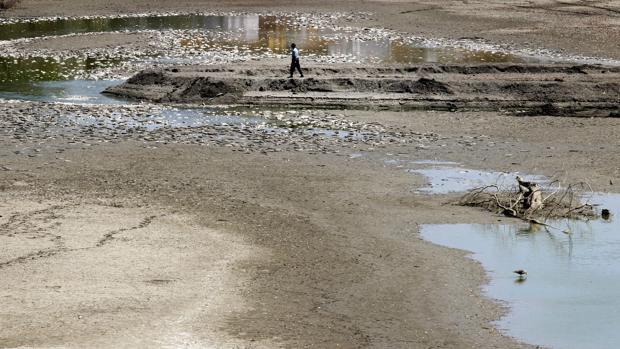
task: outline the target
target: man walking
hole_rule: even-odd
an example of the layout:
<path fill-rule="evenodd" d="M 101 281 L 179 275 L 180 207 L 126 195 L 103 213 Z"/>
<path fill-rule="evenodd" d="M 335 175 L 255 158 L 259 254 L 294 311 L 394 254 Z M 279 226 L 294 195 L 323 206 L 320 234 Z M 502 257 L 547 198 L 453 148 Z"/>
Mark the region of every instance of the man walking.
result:
<path fill-rule="evenodd" d="M 296 43 L 292 43 L 291 46 L 292 61 L 290 69 L 290 74 L 289 78 L 293 78 L 293 74 L 296 68 L 299 72 L 301 77 L 303 78 L 304 76 L 301 69 L 299 61 L 299 51 L 296 47 Z"/>

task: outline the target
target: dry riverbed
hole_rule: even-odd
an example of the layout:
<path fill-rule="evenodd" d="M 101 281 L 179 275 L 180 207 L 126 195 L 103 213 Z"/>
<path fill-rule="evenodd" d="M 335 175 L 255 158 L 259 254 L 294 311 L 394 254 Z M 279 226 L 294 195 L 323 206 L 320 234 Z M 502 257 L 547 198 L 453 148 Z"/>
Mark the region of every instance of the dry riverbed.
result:
<path fill-rule="evenodd" d="M 496 330 L 493 324 L 507 309 L 481 294 L 485 271 L 461 252 L 422 241 L 418 234 L 421 223 L 487 223 L 511 220 L 474 209 L 453 205 L 454 194 L 432 196 L 419 192 L 427 180 L 398 166 L 401 161 L 449 160 L 471 168 L 546 175 L 568 182 L 587 180 L 595 191 L 620 191 L 620 147 L 618 118 L 613 117 L 613 102 L 596 93 L 598 77 L 617 95 L 617 70 L 585 68 L 585 72 L 549 72 L 509 78 L 570 85 L 573 80 L 588 85 L 577 102 L 606 102 L 604 117 L 567 117 L 474 110 L 409 110 L 290 108 L 208 108 L 203 106 L 142 104 L 103 105 L 4 100 L 0 103 L 0 288 L 0 347 L 71 348 L 303 348 L 432 348 L 530 348 Z M 532 40 L 537 48 L 565 49 L 570 54 L 618 59 L 617 48 L 592 40 L 578 48 L 557 33 L 566 18 L 560 6 L 530 5 L 511 10 L 518 15 L 506 23 L 506 3 L 471 2 L 471 6 L 453 3 L 313 2 L 302 5 L 320 10 L 317 18 L 327 18 L 330 11 L 354 11 L 357 24 L 425 34 L 436 29 L 439 35 L 454 40 L 477 33 L 501 43 L 510 38 L 505 32 L 520 32 L 510 46 Z M 17 9 L 2 16 L 74 16 L 162 11 L 204 11 L 205 2 L 187 1 L 155 5 L 141 1 L 73 1 L 23 0 Z M 116 46 L 158 53 L 167 37 L 154 32 L 135 35 L 125 33 L 103 34 L 97 44 L 87 42 L 90 36 L 27 40 L 0 48 L 16 59 L 23 50 L 59 56 L 109 50 Z M 593 6 L 579 3 L 568 9 L 594 11 L 603 29 L 587 27 L 595 38 L 618 36 L 611 2 Z M 221 11 L 270 11 L 284 3 L 235 1 Z M 539 11 L 554 10 L 550 31 L 542 30 Z M 141 66 L 130 65 L 125 73 L 121 66 L 105 77 L 118 77 Z M 490 75 L 470 78 L 484 84 L 498 84 Z M 286 59 L 275 55 L 265 57 L 286 68 Z M 444 19 L 447 25 L 439 29 L 433 20 Z M 263 64 L 244 62 L 252 68 L 265 69 Z M 313 66 L 318 72 L 324 62 L 317 58 Z M 434 78 L 419 71 L 416 80 Z M 345 69 L 358 69 L 349 61 Z"/>
<path fill-rule="evenodd" d="M 166 130 L 106 133 L 106 128 L 76 127 L 77 131 L 49 132 L 49 127 L 14 113 L 3 115 L 3 199 L 2 216 L 4 301 L 2 346 L 135 347 L 334 347 L 409 347 L 446 346 L 517 347 L 488 323 L 503 311 L 495 303 L 480 297 L 481 269 L 472 262 L 463 262 L 463 253 L 434 246 L 417 238 L 417 227 L 423 223 L 494 222 L 497 217 L 475 210 L 448 205 L 449 197 L 431 197 L 415 193 L 425 180 L 385 161 L 396 158 L 412 160 L 441 159 L 456 161 L 472 167 L 562 175 L 567 181 L 588 177 L 598 190 L 616 190 L 618 158 L 615 119 L 590 119 L 543 117 L 522 119 L 489 113 L 389 112 L 310 112 L 272 112 L 282 120 L 300 120 L 304 114 L 309 123 L 344 121 L 353 128 L 371 124 L 386 141 L 344 139 L 336 135 L 313 137 L 300 136 L 282 137 L 275 141 L 258 130 L 219 126 L 211 129 L 170 128 Z M 5 107 L 36 119 L 49 105 L 21 105 Z M 226 132 L 253 142 L 233 144 L 216 139 Z M 533 133 L 518 127 L 525 121 L 535 125 Z M 108 127 L 124 130 L 124 124 Z"/>

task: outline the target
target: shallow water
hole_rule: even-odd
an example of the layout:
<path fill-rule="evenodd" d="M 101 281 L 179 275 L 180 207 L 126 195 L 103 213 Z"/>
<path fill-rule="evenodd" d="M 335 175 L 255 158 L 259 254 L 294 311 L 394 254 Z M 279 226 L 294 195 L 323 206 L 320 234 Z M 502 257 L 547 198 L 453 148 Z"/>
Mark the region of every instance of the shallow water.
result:
<path fill-rule="evenodd" d="M 67 112 L 60 121 L 67 126 L 93 126 L 109 128 L 141 128 L 151 131 L 165 127 L 172 128 L 186 128 L 199 127 L 209 125 L 220 125 L 224 126 L 235 125 L 255 125 L 265 122 L 260 118 L 237 115 L 227 115 L 210 108 L 180 108 L 164 107 L 166 108 L 156 109 L 150 112 L 146 112 L 135 115 L 130 113 L 116 112 L 108 113 L 103 117 L 86 113 Z"/>
<path fill-rule="evenodd" d="M 449 161 L 444 161 L 436 159 L 431 160 L 428 159 L 424 160 L 417 160 L 410 162 L 414 164 L 425 165 L 434 165 L 453 166 L 457 166 L 458 164 L 457 162 Z"/>
<path fill-rule="evenodd" d="M 147 16 L 112 18 L 101 17 L 97 18 L 88 18 L 62 19 L 0 25 L 0 40 L 9 40 L 21 38 L 29 38 L 47 36 L 55 36 L 79 33 L 149 30 L 184 29 L 204 29 L 235 30 L 247 28 L 249 32 L 257 26 L 258 16 L 216 16 L 194 15 L 172 15 L 170 16 Z"/>
<path fill-rule="evenodd" d="M 232 125 L 256 125 L 266 122 L 262 118 L 239 115 L 231 115 L 223 114 L 214 109 L 186 108 L 165 108 L 160 115 L 153 117 L 168 127 L 198 127 L 206 125 L 221 125 L 225 126 Z M 152 126 L 149 128 L 158 128 Z"/>
<path fill-rule="evenodd" d="M 334 57 L 338 60 L 353 62 L 360 61 L 394 63 L 414 63 L 437 62 L 441 63 L 504 62 L 523 62 L 531 59 L 498 52 L 468 50 L 451 47 L 425 47 L 423 42 L 407 44 L 399 40 L 392 40 L 388 37 L 369 33 L 359 38 L 358 32 L 296 25 L 290 17 L 248 15 L 236 16 L 178 15 L 142 17 L 73 19 L 64 19 L 0 25 L 0 40 L 101 32 L 159 30 L 186 30 L 170 34 L 179 36 L 173 45 L 174 51 L 164 50 L 159 54 L 151 54 L 143 56 L 117 57 L 113 51 L 108 55 L 99 53 L 91 57 L 70 58 L 41 56 L 16 57 L 0 57 L 0 92 L 11 93 L 12 98 L 40 100 L 47 93 L 51 99 L 60 89 L 60 84 L 31 84 L 36 81 L 50 81 L 111 78 L 104 73 L 114 67 L 129 62 L 138 70 L 154 64 L 183 64 L 200 62 L 203 56 L 210 62 L 214 53 L 224 51 L 259 57 L 266 54 L 288 54 L 290 42 L 297 42 L 303 56 Z M 54 89 L 46 93 L 47 86 Z M 66 84 L 66 88 L 73 89 L 70 84 Z M 93 97 L 85 94 L 86 99 Z"/>
<path fill-rule="evenodd" d="M 620 214 L 620 194 L 599 195 L 592 196 L 591 201 L 611 210 L 613 214 L 611 222 L 602 219 L 590 221 L 558 220 L 548 223 L 557 229 L 546 230 L 542 226 L 465 224 L 445 225 L 425 225 L 421 227 L 421 234 L 423 238 L 439 245 L 471 251 L 472 258 L 480 262 L 490 275 L 490 283 L 483 288 L 489 296 L 506 302 L 510 307 L 509 313 L 495 324 L 505 333 L 530 343 L 561 349 L 611 348 L 620 341 L 620 333 L 617 329 L 620 322 L 620 262 L 620 224 L 612 219 Z M 512 271 L 516 269 L 526 269 L 529 276 L 524 280 L 519 280 Z"/>
<path fill-rule="evenodd" d="M 516 176 L 521 175 L 526 181 L 536 181 L 544 184 L 547 178 L 540 176 L 534 176 L 522 174 L 515 172 L 505 172 L 485 171 L 449 166 L 433 166 L 429 168 L 423 168 L 409 169 L 406 171 L 424 175 L 430 184 L 426 187 L 419 188 L 419 192 L 434 194 L 445 194 L 458 192 L 462 192 L 481 187 L 491 185 L 497 185 L 500 187 L 510 187 L 514 185 Z M 428 162 L 422 162 L 418 161 L 413 164 L 442 164 L 438 161 Z"/>
<path fill-rule="evenodd" d="M 347 55 L 362 59 L 369 58 L 387 62 L 413 63 L 428 62 L 524 62 L 532 59 L 499 52 L 465 49 L 450 47 L 431 47 L 422 42 L 406 43 L 399 39 L 393 40 L 386 36 L 370 32 L 359 35 L 359 30 L 337 30 L 315 26 L 302 26 L 295 24 L 293 18 L 281 16 L 251 15 L 232 16 L 198 15 L 165 16 L 113 18 L 64 19 L 0 25 L 0 40 L 102 32 L 160 30 L 186 30 L 179 43 L 183 46 L 206 50 L 210 50 L 216 45 L 225 45 L 246 46 L 252 49 L 265 49 L 277 53 L 288 53 L 290 42 L 296 42 L 302 54 L 331 55 Z M 228 36 L 216 35 L 212 37 L 201 35 L 205 33 L 223 33 L 230 33 Z"/>
<path fill-rule="evenodd" d="M 49 81 L 72 80 L 77 75 L 103 68 L 113 66 L 121 63 L 121 60 L 107 57 L 91 58 L 73 58 L 59 59 L 52 57 L 28 57 L 24 58 L 0 57 L 0 90 L 3 91 L 11 90 L 11 86 L 19 86 L 18 83 L 26 83 L 36 81 Z"/>
<path fill-rule="evenodd" d="M 115 80 L 70 80 L 68 81 L 43 81 L 23 82 L 7 84 L 0 84 L 0 98 L 6 99 L 51 102 L 59 102 L 79 104 L 128 104 L 128 101 L 101 94 L 106 88 L 121 83 L 121 81 Z"/>
<path fill-rule="evenodd" d="M 468 50 L 452 48 L 423 47 L 419 44 L 406 44 L 401 41 L 392 41 L 387 38 L 369 39 L 354 38 L 353 32 L 341 31 L 317 27 L 296 26 L 293 22 L 293 18 L 289 17 L 254 15 L 230 16 L 200 15 L 172 15 L 170 16 L 150 16 L 115 18 L 64 19 L 0 25 L 0 40 L 6 40 L 85 33 L 125 31 L 166 30 L 185 30 L 198 29 L 206 32 L 213 31 L 235 33 L 233 37 L 217 41 L 205 41 L 202 37 L 194 40 L 190 37 L 182 41 L 181 45 L 207 49 L 214 44 L 246 44 L 253 48 L 267 49 L 277 53 L 286 53 L 291 42 L 296 42 L 303 54 L 338 55 L 350 55 L 361 59 L 370 58 L 388 62 L 410 63 L 433 62 L 447 63 L 452 62 L 523 62 L 531 59 L 498 52 Z"/>

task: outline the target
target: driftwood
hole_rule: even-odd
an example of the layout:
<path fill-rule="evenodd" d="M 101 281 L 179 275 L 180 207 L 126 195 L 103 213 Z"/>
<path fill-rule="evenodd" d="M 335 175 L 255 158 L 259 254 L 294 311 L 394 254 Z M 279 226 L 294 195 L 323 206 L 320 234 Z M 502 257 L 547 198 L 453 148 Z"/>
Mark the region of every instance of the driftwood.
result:
<path fill-rule="evenodd" d="M 546 220 L 552 218 L 592 218 L 597 216 L 593 206 L 587 203 L 582 203 L 580 193 L 588 186 L 584 183 L 570 185 L 564 188 L 557 182 L 549 183 L 548 189 L 556 184 L 558 188 L 544 190 L 538 183 L 525 181 L 522 177 L 517 176 L 516 190 L 503 188 L 496 185 L 492 185 L 475 189 L 469 192 L 460 199 L 459 204 L 467 206 L 481 207 L 511 217 L 519 218 L 529 222 L 544 225 Z"/>
<path fill-rule="evenodd" d="M 524 181 L 522 177 L 518 176 L 517 175 L 516 179 L 518 183 L 519 193 L 523 198 L 522 203 L 524 210 L 537 210 L 543 208 L 543 203 L 542 190 L 538 184 L 534 182 L 528 182 Z"/>

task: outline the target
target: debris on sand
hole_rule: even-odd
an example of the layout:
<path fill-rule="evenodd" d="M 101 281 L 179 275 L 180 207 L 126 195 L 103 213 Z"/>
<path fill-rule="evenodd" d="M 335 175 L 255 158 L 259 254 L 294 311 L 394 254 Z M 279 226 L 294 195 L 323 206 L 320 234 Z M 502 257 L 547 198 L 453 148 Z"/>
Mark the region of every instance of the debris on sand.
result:
<path fill-rule="evenodd" d="M 529 222 L 544 225 L 544 221 L 550 218 L 593 218 L 598 216 L 592 204 L 582 202 L 581 195 L 588 187 L 586 183 L 572 184 L 563 189 L 559 183 L 555 182 L 544 188 L 537 183 L 525 181 L 521 176 L 516 177 L 517 184 L 516 189 L 500 188 L 497 184 L 474 189 L 463 196 L 459 201 L 459 205 L 480 207 L 511 217 L 519 218 Z M 557 183 L 556 189 L 550 187 Z"/>

